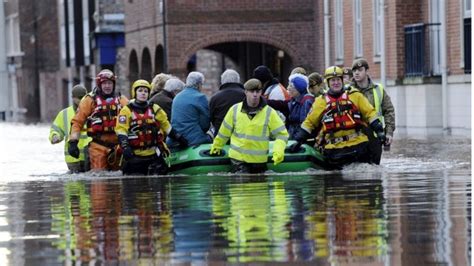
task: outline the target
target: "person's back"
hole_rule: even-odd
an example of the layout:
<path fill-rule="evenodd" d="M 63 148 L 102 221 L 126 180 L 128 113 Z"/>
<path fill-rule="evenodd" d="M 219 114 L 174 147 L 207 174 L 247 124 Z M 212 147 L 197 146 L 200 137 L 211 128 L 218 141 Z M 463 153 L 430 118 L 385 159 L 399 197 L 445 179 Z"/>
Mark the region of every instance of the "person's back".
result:
<path fill-rule="evenodd" d="M 167 115 L 168 119 L 171 119 L 172 105 L 174 98 L 177 94 L 183 90 L 185 84 L 177 78 L 173 77 L 168 80 L 165 83 L 163 90 L 162 90 L 150 98 L 149 102 L 153 104 L 157 104 L 164 110 Z"/>
<path fill-rule="evenodd" d="M 211 137 L 206 133 L 210 126 L 209 117 L 209 110 L 208 101 L 205 95 L 200 92 L 204 78 L 201 72 L 191 72 L 187 77 L 185 89 L 175 97 L 172 107 L 171 120 L 172 127 L 185 138 L 190 146 L 206 143 L 211 143 L 212 141 Z M 169 139 L 169 142 L 172 147 L 176 144 L 174 141 Z"/>
<path fill-rule="evenodd" d="M 218 92 L 214 95 L 212 97 L 209 104 L 210 110 L 210 120 L 214 129 L 214 136 L 216 136 L 224 118 L 226 114 L 230 107 L 237 103 L 242 101 L 245 97 L 244 88 L 240 81 L 240 77 L 238 73 L 234 70 L 229 69 L 224 72 L 221 76 L 221 85 Z"/>

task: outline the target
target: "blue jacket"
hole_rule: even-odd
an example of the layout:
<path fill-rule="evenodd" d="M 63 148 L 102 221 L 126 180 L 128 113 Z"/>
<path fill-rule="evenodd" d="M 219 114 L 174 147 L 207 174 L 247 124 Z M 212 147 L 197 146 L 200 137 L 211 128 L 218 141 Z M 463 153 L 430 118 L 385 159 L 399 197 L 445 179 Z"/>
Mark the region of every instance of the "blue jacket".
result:
<path fill-rule="evenodd" d="M 297 100 L 293 98 L 288 102 L 289 115 L 287 120 L 288 130 L 290 137 L 290 139 L 294 139 L 296 133 L 299 129 L 301 124 L 305 119 L 307 115 L 310 111 L 315 98 L 311 95 L 307 94 L 299 96 Z"/>
<path fill-rule="evenodd" d="M 172 128 L 182 135 L 188 142 L 189 146 L 192 146 L 204 143 L 211 143 L 212 139 L 206 133 L 210 126 L 210 118 L 208 102 L 206 96 L 195 88 L 185 87 L 183 91 L 176 95 L 173 101 L 171 116 L 171 122 Z M 176 145 L 175 141 L 168 138 L 168 143 L 172 146 Z"/>

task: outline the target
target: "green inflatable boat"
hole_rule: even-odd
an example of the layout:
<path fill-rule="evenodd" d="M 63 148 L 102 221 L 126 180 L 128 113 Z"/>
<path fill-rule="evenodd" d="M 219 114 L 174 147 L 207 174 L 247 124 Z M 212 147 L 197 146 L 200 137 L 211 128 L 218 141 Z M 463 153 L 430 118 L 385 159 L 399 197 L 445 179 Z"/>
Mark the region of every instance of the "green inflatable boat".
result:
<path fill-rule="evenodd" d="M 202 144 L 195 147 L 190 147 L 184 150 L 179 151 L 175 151 L 166 159 L 170 167 L 170 172 L 174 174 L 184 174 L 188 175 L 205 174 L 213 172 L 230 172 L 230 160 L 228 156 L 228 148 L 227 144 L 218 156 L 209 154 L 211 146 L 211 144 Z M 283 162 L 275 166 L 271 158 L 273 146 L 273 142 L 270 142 L 270 148 L 268 162 L 267 166 L 269 170 L 280 173 L 291 172 L 296 172 L 303 171 L 310 168 L 319 169 L 330 169 L 321 154 L 311 146 L 304 144 L 297 153 L 293 153 L 285 152 L 285 157 Z M 289 141 L 286 147 L 288 147 L 295 141 Z"/>

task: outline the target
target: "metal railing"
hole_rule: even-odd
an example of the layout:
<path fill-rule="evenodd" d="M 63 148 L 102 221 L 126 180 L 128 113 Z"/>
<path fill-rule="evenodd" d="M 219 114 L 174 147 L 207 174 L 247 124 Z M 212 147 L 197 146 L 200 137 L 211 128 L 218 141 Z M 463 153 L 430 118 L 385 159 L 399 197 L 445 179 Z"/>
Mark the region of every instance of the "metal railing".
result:
<path fill-rule="evenodd" d="M 417 24 L 406 25 L 404 28 L 405 34 L 405 75 L 409 77 L 412 76 L 436 76 L 441 74 L 440 59 L 440 23 L 419 23 Z"/>

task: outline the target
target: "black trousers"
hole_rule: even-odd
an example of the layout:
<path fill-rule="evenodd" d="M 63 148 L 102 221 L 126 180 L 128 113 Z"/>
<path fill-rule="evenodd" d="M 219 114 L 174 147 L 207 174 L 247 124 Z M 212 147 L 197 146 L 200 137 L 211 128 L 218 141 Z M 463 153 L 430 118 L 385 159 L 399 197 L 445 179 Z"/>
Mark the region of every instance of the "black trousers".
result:
<path fill-rule="evenodd" d="M 371 155 L 369 149 L 369 142 L 364 142 L 350 147 L 346 147 L 338 149 L 328 149 L 324 150 L 323 154 L 329 164 L 337 168 L 349 164 L 356 162 L 368 163 L 372 163 L 371 159 Z"/>
<path fill-rule="evenodd" d="M 267 164 L 265 163 L 248 163 L 233 159 L 231 159 L 231 172 L 234 173 L 253 173 L 251 174 L 258 173 L 262 173 L 266 171 L 267 169 Z"/>
<path fill-rule="evenodd" d="M 129 160 L 125 160 L 122 165 L 122 171 L 124 175 L 134 175 L 132 174 L 141 175 L 166 175 L 168 172 L 168 167 L 165 161 L 162 156 L 158 156 L 156 154 L 149 156 L 135 156 Z"/>

